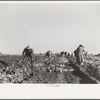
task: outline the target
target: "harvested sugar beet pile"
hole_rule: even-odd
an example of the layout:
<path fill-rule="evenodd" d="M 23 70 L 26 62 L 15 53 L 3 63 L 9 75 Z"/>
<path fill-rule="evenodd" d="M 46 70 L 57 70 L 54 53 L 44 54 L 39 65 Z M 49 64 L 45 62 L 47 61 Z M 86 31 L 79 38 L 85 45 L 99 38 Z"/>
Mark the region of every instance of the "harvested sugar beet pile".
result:
<path fill-rule="evenodd" d="M 3 56 L 0 56 L 0 83 L 12 83 L 16 84 L 18 83 L 22 84 L 27 83 L 47 84 L 54 83 L 54 84 L 58 83 L 65 84 L 98 84 L 100 80 L 100 61 L 99 57 L 95 56 L 95 57 L 88 56 L 90 57 L 85 58 L 85 62 L 83 66 L 80 66 L 80 67 L 76 65 L 75 58 L 67 57 L 57 57 L 56 55 L 54 56 L 49 60 L 46 58 L 44 58 L 44 55 L 40 56 L 41 55 L 37 55 L 35 58 L 35 60 L 32 65 L 30 62 L 31 61 L 26 61 L 22 62 L 22 56 L 18 56 L 14 55 L 14 56 L 9 55 L 5 56 L 1 55 Z"/>

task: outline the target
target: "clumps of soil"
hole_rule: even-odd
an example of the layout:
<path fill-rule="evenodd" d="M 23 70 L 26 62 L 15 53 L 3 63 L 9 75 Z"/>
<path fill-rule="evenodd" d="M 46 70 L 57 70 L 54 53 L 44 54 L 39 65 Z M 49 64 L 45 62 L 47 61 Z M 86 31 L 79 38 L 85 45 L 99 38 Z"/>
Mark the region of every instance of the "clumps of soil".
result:
<path fill-rule="evenodd" d="M 55 84 L 55 83 L 70 84 L 95 84 L 100 83 L 100 59 L 96 56 L 92 56 L 94 57 L 89 56 L 85 58 L 85 62 L 83 66 L 77 66 L 76 61 L 77 60 L 73 57 L 57 57 L 56 55 L 52 57 L 51 58 L 51 59 L 44 58 L 44 55 L 38 55 L 36 56 L 32 64 L 29 60 L 23 61 L 23 60 L 22 56 L 18 56 L 14 55 L 13 56 L 9 55 L 5 56 L 0 56 L 0 83 L 31 83 L 46 84 L 50 83 Z"/>

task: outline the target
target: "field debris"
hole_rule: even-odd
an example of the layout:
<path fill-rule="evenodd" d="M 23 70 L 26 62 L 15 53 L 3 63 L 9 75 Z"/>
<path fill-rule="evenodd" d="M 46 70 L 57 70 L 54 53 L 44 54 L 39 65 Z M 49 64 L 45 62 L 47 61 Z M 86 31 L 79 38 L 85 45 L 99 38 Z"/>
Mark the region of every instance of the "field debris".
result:
<path fill-rule="evenodd" d="M 96 56 L 89 56 L 85 58 L 84 66 L 79 67 L 75 62 L 75 58 L 68 57 L 70 58 L 64 57 L 59 57 L 53 56 L 50 60 L 46 58 L 45 60 L 43 56 L 44 55 L 37 55 L 35 58 L 35 62 L 33 62 L 33 65 L 32 65 L 30 61 L 24 61 L 22 64 L 22 56 L 14 56 L 8 55 L 6 56 L 1 56 L 0 59 L 0 83 L 4 83 L 3 84 L 7 83 L 11 84 L 12 83 L 21 83 L 19 84 L 26 83 L 62 83 L 71 84 L 76 83 L 74 84 L 88 83 L 99 84 L 100 78 L 100 57 Z M 32 71 L 32 66 L 33 66 L 33 70 Z"/>

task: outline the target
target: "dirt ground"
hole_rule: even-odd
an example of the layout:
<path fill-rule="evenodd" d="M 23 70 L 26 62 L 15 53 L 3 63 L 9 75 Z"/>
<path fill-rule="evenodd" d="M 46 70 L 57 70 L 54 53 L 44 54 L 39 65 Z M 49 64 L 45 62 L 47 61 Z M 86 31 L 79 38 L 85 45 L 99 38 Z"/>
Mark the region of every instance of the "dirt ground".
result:
<path fill-rule="evenodd" d="M 33 64 L 33 70 L 31 70 L 31 63 L 27 60 L 22 63 L 22 56 L 18 55 L 2 55 L 0 58 L 0 83 L 14 83 L 26 84 L 24 83 L 31 84 L 66 84 L 99 84 L 100 78 L 100 57 L 96 56 L 89 56 L 85 57 L 85 61 L 84 66 L 77 66 L 76 61 L 74 57 L 56 57 L 55 55 L 51 58 L 50 62 L 47 58 L 46 60 L 43 55 L 36 55 Z"/>

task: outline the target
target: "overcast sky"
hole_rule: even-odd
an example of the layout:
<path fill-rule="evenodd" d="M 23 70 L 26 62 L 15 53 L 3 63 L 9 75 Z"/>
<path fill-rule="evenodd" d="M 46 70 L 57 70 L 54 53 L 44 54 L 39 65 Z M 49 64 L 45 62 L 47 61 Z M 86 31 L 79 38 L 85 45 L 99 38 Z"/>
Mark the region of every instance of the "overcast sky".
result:
<path fill-rule="evenodd" d="M 26 47 L 24 46 L 30 45 L 31 48 L 33 48 L 34 52 L 38 53 L 43 52 L 43 53 L 47 51 L 48 50 L 52 50 L 52 52 L 56 52 L 65 51 L 71 52 L 76 49 L 79 44 L 82 44 L 85 48 L 85 50 L 89 52 L 87 53 L 91 53 L 95 54 L 100 53 L 100 8 L 100 4 L 81 4 L 77 3 L 73 4 L 61 3 L 62 4 L 50 3 L 44 3 L 20 4 L 6 4 L 0 3 L 0 52 L 10 54 L 21 54 L 22 50 Z"/>

